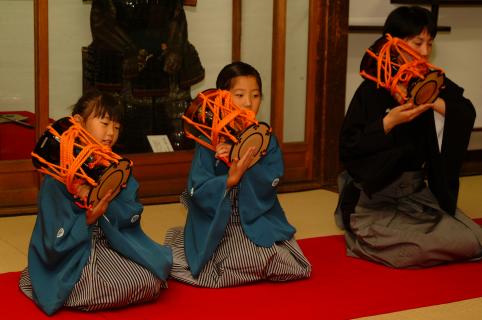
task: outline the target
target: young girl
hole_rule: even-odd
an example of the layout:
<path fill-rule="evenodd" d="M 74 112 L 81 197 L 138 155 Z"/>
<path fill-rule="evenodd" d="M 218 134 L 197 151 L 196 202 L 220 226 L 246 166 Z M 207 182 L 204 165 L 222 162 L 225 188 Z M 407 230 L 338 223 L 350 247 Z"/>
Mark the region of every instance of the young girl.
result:
<path fill-rule="evenodd" d="M 29 297 L 46 313 L 50 315 L 63 306 L 86 311 L 91 311 L 119 307 L 153 300 L 159 296 L 161 289 L 166 287 L 166 281 L 172 262 L 172 255 L 169 248 L 157 244 L 142 231 L 140 224 L 140 216 L 143 209 L 136 196 L 138 184 L 131 175 L 125 188 L 113 199 L 112 192 L 108 192 L 95 207 L 87 210 L 75 205 L 76 198 L 84 196 L 88 189 L 86 185 L 80 187 L 77 195 L 70 194 L 65 185 L 46 174 L 40 189 L 38 206 L 39 210 L 28 252 L 28 267 L 21 273 L 20 288 Z M 93 91 L 82 96 L 74 107 L 73 117 L 100 143 L 111 148 L 117 140 L 120 128 L 121 104 L 112 95 Z"/>
<path fill-rule="evenodd" d="M 463 89 L 447 78 L 445 86 L 434 103 L 415 106 L 410 101 L 400 106 L 387 90 L 378 87 L 375 82 L 365 80 L 356 91 L 346 114 L 340 137 L 340 156 L 346 170 L 339 178 L 340 199 L 336 214 L 338 226 L 346 229 L 345 237 L 348 255 L 373 261 L 397 268 L 424 267 L 460 260 L 479 259 L 482 254 L 482 232 L 480 227 L 456 208 L 459 183 L 459 173 L 475 118 L 475 111 L 471 102 L 463 96 Z M 436 26 L 430 12 L 425 8 L 404 6 L 396 9 L 389 15 L 385 23 L 384 32 L 404 40 L 426 60 L 430 56 L 433 40 L 436 34 Z M 423 180 L 428 179 L 428 188 Z"/>
<path fill-rule="evenodd" d="M 185 200 L 188 208 L 187 222 L 184 229 L 178 228 L 169 230 L 166 236 L 166 244 L 172 245 L 174 261 L 171 276 L 176 279 L 193 285 L 205 287 L 223 287 L 239 285 L 259 280 L 284 281 L 310 277 L 311 267 L 293 237 L 295 230 L 288 222 L 277 198 L 276 186 L 283 173 L 283 164 L 281 151 L 274 135 L 269 145 L 267 154 L 248 170 L 253 154 L 251 149 L 238 161 L 234 161 L 230 167 L 217 159 L 229 156 L 231 145 L 223 143 L 218 144 L 216 153 L 200 145 L 196 147 L 188 182 L 188 195 Z M 221 70 L 216 83 L 217 88 L 230 91 L 234 103 L 243 108 L 247 108 L 257 112 L 261 102 L 262 91 L 260 75 L 252 66 L 241 62 L 234 62 Z"/>

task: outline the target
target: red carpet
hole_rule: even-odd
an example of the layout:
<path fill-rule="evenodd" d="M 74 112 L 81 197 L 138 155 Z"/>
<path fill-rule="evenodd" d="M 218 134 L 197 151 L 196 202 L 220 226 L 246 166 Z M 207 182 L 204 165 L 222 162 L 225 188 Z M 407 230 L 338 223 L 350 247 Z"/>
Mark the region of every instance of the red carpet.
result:
<path fill-rule="evenodd" d="M 155 303 L 106 312 L 86 313 L 62 310 L 55 315 L 55 319 L 172 319 L 176 317 L 180 319 L 205 318 L 216 319 L 347 319 L 457 301 L 482 296 L 482 262 L 461 263 L 420 270 L 397 270 L 361 260 L 346 257 L 343 236 L 333 236 L 299 240 L 300 245 L 313 266 L 312 279 L 286 283 L 272 283 L 264 282 L 242 287 L 221 289 L 205 289 L 192 287 L 170 280 L 168 288 Z M 0 313 L 3 319 L 49 319 L 34 304 L 19 291 L 18 284 L 19 272 L 0 274 Z"/>

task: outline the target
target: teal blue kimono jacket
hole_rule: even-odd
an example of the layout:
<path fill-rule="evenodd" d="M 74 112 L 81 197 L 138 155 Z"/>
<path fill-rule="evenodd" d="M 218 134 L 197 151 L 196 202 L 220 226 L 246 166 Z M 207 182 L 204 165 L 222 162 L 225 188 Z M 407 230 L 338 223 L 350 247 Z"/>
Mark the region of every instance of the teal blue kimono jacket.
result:
<path fill-rule="evenodd" d="M 216 159 L 213 151 L 197 144 L 187 185 L 190 196 L 188 202 L 188 215 L 184 231 L 185 253 L 192 275 L 197 277 L 211 257 L 223 236 L 232 211 L 229 195 L 226 185 L 228 168 L 225 163 Z M 272 136 L 267 153 L 255 165 L 245 172 L 238 186 L 238 209 L 243 229 L 247 237 L 258 246 L 271 247 L 275 242 L 292 239 L 295 230 L 288 222 L 277 198 L 277 185 L 283 173 L 284 168 L 282 154 L 275 136 Z"/>
<path fill-rule="evenodd" d="M 34 302 L 45 312 L 50 315 L 63 306 L 75 284 L 80 278 L 82 270 L 88 261 L 91 249 L 91 239 L 93 225 L 87 225 L 85 211 L 74 204 L 74 199 L 63 184 L 47 175 L 42 184 L 39 195 L 39 211 L 32 235 L 28 253 L 28 270 L 31 278 Z M 119 193 L 111 202 L 105 214 L 97 220 L 111 247 L 122 255 L 128 258 L 149 270 L 161 280 L 166 280 L 169 274 L 172 263 L 172 254 L 169 247 L 159 245 L 148 237 L 140 227 L 140 216 L 144 207 L 137 201 L 138 182 L 131 176 L 128 181 L 126 188 Z"/>

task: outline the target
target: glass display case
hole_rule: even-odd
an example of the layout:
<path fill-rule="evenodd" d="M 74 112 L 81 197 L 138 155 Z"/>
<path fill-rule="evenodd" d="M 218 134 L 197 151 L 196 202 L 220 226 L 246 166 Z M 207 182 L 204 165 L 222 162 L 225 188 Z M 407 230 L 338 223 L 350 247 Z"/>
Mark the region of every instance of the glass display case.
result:
<path fill-rule="evenodd" d="M 347 18 L 348 10 L 346 2 L 338 2 L 334 5 L 325 0 L 294 0 L 272 1 L 234 0 L 184 1 L 184 13 L 188 28 L 187 51 L 195 49 L 201 64 L 189 70 L 205 70 L 202 81 L 196 78 L 189 83 L 189 90 L 179 91 L 179 79 L 167 78 L 168 95 L 160 89 L 161 78 L 153 81 L 143 78 L 127 83 L 123 73 L 124 60 L 116 60 L 115 56 L 104 58 L 95 57 L 90 18 L 93 1 L 35 0 L 0 0 L 0 16 L 8 15 L 8 19 L 1 19 L 0 23 L 7 24 L 0 33 L 9 44 L 0 56 L 11 69 L 0 76 L 2 105 L 0 111 L 25 111 L 31 113 L 31 118 L 16 118 L 21 124 L 14 124 L 29 130 L 35 142 L 50 122 L 70 114 L 72 106 L 85 90 L 92 86 L 124 96 L 128 120 L 126 134 L 121 141 L 119 152 L 134 162 L 133 173 L 140 184 L 139 197 L 144 204 L 178 201 L 180 192 L 184 189 L 193 153 L 190 141 L 181 142 L 182 124 L 180 117 L 193 96 L 205 89 L 213 87 L 218 71 L 235 56 L 233 50 L 237 50 L 239 58 L 257 66 L 262 74 L 265 94 L 260 120 L 269 122 L 282 147 L 285 163 L 285 175 L 279 187 L 281 191 L 295 191 L 334 185 L 338 168 L 336 139 L 343 116 L 344 98 L 338 92 L 344 92 L 344 70 L 346 66 Z M 30 145 L 20 158 L 0 160 L 0 214 L 36 213 L 36 198 L 41 177 L 33 168 L 28 152 Z M 160 41 L 160 52 L 137 50 L 132 62 L 140 76 L 149 59 L 140 59 L 139 55 L 152 54 L 153 67 L 159 67 L 164 41 Z M 172 151 L 154 152 L 147 136 L 166 135 L 172 146 Z M 105 63 L 109 68 L 99 71 L 91 68 Z M 21 88 L 21 94 L 16 93 L 17 88 Z M 259 6 L 265 7 L 261 12 Z"/>

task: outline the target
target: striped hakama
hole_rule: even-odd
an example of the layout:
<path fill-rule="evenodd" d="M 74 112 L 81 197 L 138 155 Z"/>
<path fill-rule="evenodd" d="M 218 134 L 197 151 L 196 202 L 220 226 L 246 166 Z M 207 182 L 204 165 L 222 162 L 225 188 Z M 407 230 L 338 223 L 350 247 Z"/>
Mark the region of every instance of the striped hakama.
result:
<path fill-rule="evenodd" d="M 405 172 L 401 177 L 380 191 L 369 196 L 360 190 L 360 195 L 353 212 L 349 215 L 350 230 L 345 230 L 345 235 L 347 255 L 362 258 L 393 267 L 400 268 L 426 267 L 456 261 L 481 259 L 482 251 L 482 228 L 458 209 L 454 216 L 448 214 L 441 209 L 435 197 L 423 181 L 423 176 L 421 172 Z M 342 220 L 342 211 L 339 206 L 336 212 L 337 225 L 344 228 Z M 340 179 L 340 185 L 345 184 Z"/>
<path fill-rule="evenodd" d="M 167 288 L 166 282 L 159 279 L 151 272 L 133 261 L 126 258 L 111 248 L 101 229 L 95 225 L 93 229 L 91 254 L 87 263 L 83 270 L 80 278 L 74 287 L 63 306 L 86 311 L 93 311 L 121 307 L 129 305 L 152 301 L 158 297 L 162 288 Z M 32 286 L 27 267 L 23 270 L 19 284 L 21 290 L 30 298 L 32 298 Z"/>
<path fill-rule="evenodd" d="M 210 260 L 206 264 L 197 279 L 192 276 L 184 251 L 184 229 L 180 227 L 169 229 L 165 238 L 165 244 L 171 246 L 173 253 L 173 266 L 170 274 L 172 278 L 196 286 L 217 288 L 241 285 L 260 280 L 279 281 L 286 281 L 310 277 L 311 265 L 304 256 L 295 239 L 291 239 L 287 241 L 281 241 L 268 248 L 257 246 L 244 234 L 237 206 L 237 188 L 232 188 L 230 195 L 232 206 L 232 213 L 223 237 Z M 182 204 L 186 203 L 183 198 L 187 194 L 182 194 L 181 199 Z"/>

